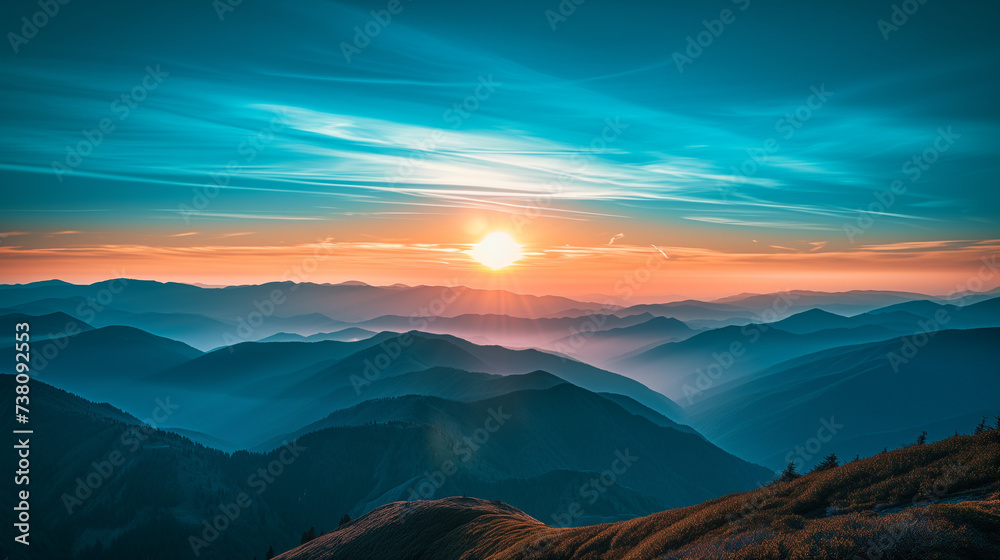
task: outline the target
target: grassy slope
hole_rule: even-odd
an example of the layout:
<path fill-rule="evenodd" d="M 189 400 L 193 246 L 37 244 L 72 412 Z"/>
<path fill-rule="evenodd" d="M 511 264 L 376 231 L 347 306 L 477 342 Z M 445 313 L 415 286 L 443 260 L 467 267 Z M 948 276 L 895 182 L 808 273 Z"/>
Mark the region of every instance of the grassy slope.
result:
<path fill-rule="evenodd" d="M 749 560 L 784 559 L 837 560 L 915 558 L 926 560 L 993 560 L 1000 557 L 1000 430 L 976 436 L 959 436 L 935 443 L 888 452 L 792 481 L 623 522 L 570 529 L 550 528 L 507 505 L 470 498 L 450 498 L 434 501 L 389 504 L 329 534 L 278 557 L 283 560 L 382 559 L 582 560 L 587 559 L 724 559 Z"/>

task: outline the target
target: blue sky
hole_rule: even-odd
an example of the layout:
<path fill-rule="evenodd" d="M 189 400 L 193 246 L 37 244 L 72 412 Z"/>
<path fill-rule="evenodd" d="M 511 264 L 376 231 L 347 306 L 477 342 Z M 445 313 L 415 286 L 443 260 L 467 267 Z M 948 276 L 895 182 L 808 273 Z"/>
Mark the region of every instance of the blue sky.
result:
<path fill-rule="evenodd" d="M 28 250 L 136 243 L 206 243 L 195 237 L 254 232 L 293 243 L 295 236 L 419 243 L 464 243 L 469 233 L 458 226 L 471 214 L 485 217 L 492 229 L 533 211 L 523 236 L 540 245 L 596 246 L 619 232 L 636 247 L 653 243 L 726 252 L 762 252 L 743 241 L 758 238 L 768 252 L 826 250 L 848 252 L 870 246 L 958 241 L 957 250 L 998 239 L 998 76 L 1000 48 L 994 27 L 1000 10 L 992 3 L 929 0 L 886 36 L 878 20 L 892 21 L 893 2 L 801 3 L 755 0 L 668 3 L 585 1 L 555 18 L 560 2 L 324 2 L 277 3 L 246 0 L 219 16 L 218 4 L 203 0 L 149 6 L 132 2 L 69 2 L 27 41 L 5 46 L 0 82 L 4 98 L 0 161 L 6 245 Z M 873 223 L 852 235 L 844 231 L 897 179 L 907 190 L 873 213 Z M 8 2 L 1 12 L 6 31 L 22 34 L 20 17 L 33 17 L 37 3 Z M 926 170 L 903 166 L 952 131 Z M 204 184 L 226 183 L 205 205 L 197 204 Z M 97 143 L 88 140 L 104 119 L 115 127 Z M 397 9 L 388 24 L 377 24 L 371 11 Z M 66 150 L 89 145 L 91 153 L 77 162 Z M 355 25 L 378 33 L 356 43 Z M 751 152 L 767 146 L 772 152 L 750 164 Z M 680 72 L 675 53 L 691 55 Z M 700 32 L 705 47 L 687 51 Z M 455 224 L 453 237 L 440 232 L 444 223 Z M 133 91 L 143 100 L 122 100 Z"/>

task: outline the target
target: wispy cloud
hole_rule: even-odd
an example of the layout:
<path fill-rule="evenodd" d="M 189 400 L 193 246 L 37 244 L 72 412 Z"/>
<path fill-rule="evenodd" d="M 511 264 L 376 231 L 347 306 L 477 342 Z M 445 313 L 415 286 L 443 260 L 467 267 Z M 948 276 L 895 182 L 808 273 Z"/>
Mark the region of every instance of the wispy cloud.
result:
<path fill-rule="evenodd" d="M 870 251 L 889 251 L 893 252 L 906 251 L 921 251 L 929 249 L 959 248 L 978 243 L 976 241 L 968 240 L 941 240 L 939 241 L 921 241 L 892 243 L 888 244 L 864 245 L 863 248 Z"/>

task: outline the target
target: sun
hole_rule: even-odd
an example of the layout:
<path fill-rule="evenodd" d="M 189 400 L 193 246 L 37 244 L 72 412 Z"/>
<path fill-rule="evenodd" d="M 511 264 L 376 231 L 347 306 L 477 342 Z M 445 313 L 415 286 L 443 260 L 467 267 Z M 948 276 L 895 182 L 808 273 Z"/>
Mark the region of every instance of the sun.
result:
<path fill-rule="evenodd" d="M 474 259 L 493 270 L 507 267 L 522 257 L 521 246 L 508 234 L 504 232 L 494 232 L 489 234 L 481 241 L 475 244 L 472 249 L 466 252 Z"/>

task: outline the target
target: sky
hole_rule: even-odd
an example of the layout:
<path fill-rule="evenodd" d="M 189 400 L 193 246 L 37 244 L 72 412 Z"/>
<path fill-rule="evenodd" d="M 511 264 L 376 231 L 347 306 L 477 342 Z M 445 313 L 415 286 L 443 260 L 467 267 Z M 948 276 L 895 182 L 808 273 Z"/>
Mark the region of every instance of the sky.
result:
<path fill-rule="evenodd" d="M 746 291 L 885 289 L 951 294 L 1000 251 L 1000 106 L 1000 44 L 995 29 L 1000 9 L 994 2 L 943 2 L 723 0 L 707 2 L 369 0 L 365 2 L 274 1 L 69 2 L 49 16 L 35 2 L 15 0 L 0 9 L 7 44 L 1 48 L 2 132 L 0 142 L 0 283 L 53 279 L 87 283 L 116 276 L 219 285 L 281 281 L 462 284 L 534 293 L 718 297 Z M 508 268 L 492 271 L 469 256 L 473 244 L 499 230 L 520 242 L 523 257 Z"/>

